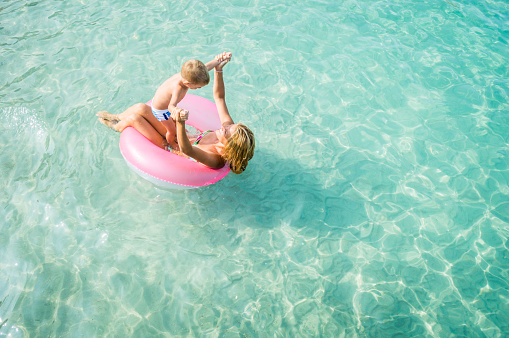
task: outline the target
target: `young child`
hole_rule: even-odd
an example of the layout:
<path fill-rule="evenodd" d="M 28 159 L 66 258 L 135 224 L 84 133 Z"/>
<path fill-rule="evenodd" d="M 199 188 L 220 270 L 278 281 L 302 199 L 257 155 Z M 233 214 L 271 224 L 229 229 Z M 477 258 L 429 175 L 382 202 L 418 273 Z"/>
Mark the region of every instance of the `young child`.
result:
<path fill-rule="evenodd" d="M 189 89 L 198 89 L 208 84 L 210 80 L 209 71 L 222 62 L 222 61 L 231 59 L 231 52 L 224 52 L 215 56 L 215 59 L 204 64 L 200 61 L 192 59 L 184 63 L 180 73 L 175 74 L 165 81 L 157 90 L 152 101 L 152 111 L 155 117 L 163 124 L 166 129 L 166 140 L 169 146 L 175 149 L 179 149 L 176 142 L 176 131 L 175 122 L 169 117 L 177 105 L 184 97 Z"/>

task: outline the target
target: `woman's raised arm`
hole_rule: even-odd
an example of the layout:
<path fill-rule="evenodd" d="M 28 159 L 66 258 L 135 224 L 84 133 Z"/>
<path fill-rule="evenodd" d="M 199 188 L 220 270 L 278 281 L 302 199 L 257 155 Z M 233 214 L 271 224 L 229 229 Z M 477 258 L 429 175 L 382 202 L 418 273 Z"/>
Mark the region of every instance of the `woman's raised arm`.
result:
<path fill-rule="evenodd" d="M 232 58 L 231 57 L 231 52 L 224 52 L 220 54 L 219 54 L 212 60 L 206 63 L 205 66 L 206 66 L 208 71 L 212 70 L 215 67 L 220 64 L 223 60 Z"/>
<path fill-rule="evenodd" d="M 222 126 L 230 125 L 234 123 L 229 113 L 226 105 L 225 96 L 225 90 L 223 78 L 223 68 L 226 63 L 228 63 L 229 59 L 223 60 L 220 64 L 215 67 L 214 86 L 213 91 L 214 99 L 218 113 Z"/>

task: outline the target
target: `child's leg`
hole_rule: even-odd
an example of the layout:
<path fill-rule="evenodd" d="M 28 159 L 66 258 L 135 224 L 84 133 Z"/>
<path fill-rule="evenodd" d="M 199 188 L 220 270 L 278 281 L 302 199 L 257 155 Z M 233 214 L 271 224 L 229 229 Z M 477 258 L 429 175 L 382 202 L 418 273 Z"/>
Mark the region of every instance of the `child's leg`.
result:
<path fill-rule="evenodd" d="M 165 137 L 172 147 L 177 146 L 176 139 L 176 125 L 173 119 L 168 119 L 170 120 L 161 121 L 161 123 L 164 127 L 166 129 L 165 136 Z"/>

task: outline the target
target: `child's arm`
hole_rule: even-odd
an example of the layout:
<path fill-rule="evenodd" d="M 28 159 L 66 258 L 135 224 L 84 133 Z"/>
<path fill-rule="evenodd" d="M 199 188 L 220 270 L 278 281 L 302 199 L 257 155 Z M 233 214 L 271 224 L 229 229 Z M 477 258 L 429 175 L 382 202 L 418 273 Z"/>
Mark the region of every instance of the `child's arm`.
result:
<path fill-rule="evenodd" d="M 160 121 L 165 127 L 167 131 L 166 136 L 166 140 L 173 149 L 178 149 L 178 145 L 175 141 L 176 135 L 176 129 L 175 122 L 171 119 L 164 121 Z M 178 102 L 183 98 L 187 91 L 181 87 L 177 86 L 172 93 L 170 101 L 168 105 L 168 110 L 171 115 L 177 107 Z"/>
<path fill-rule="evenodd" d="M 230 52 L 224 52 L 220 54 L 218 54 L 215 58 L 215 59 L 210 61 L 205 64 L 209 72 L 211 70 L 218 65 L 223 61 L 227 59 L 230 60 L 232 56 L 232 53 Z"/>
<path fill-rule="evenodd" d="M 177 85 L 174 89 L 171 95 L 170 101 L 167 108 L 170 114 L 172 114 L 175 109 L 177 108 L 177 104 L 182 100 L 187 92 L 187 89 L 184 88 L 179 85 Z"/>

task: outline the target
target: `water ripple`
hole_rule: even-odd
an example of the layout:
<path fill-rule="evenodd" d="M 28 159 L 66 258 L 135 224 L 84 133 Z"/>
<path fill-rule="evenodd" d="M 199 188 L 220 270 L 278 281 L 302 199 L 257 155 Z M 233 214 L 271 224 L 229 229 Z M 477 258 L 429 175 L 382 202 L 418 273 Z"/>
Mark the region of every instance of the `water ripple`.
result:
<path fill-rule="evenodd" d="M 0 97 L 1 192 L 0 231 L 0 333 L 21 336 L 111 335 L 278 336 L 501 336 L 508 332 L 508 250 L 509 196 L 507 114 L 508 106 L 506 4 L 500 1 L 415 3 L 408 1 L 315 1 L 299 4 L 289 1 L 203 3 L 191 0 L 178 3 L 104 2 L 9 2 L 1 5 Z M 117 148 L 118 136 L 95 121 L 97 109 L 119 113 L 132 104 L 150 99 L 158 85 L 190 58 L 209 59 L 222 50 L 232 50 L 235 57 L 225 73 L 229 109 L 236 118 L 253 127 L 257 138 L 257 151 L 246 172 L 200 190 L 175 193 L 159 190 L 128 169 Z M 211 86 L 195 91 L 199 95 L 212 99 Z"/>

